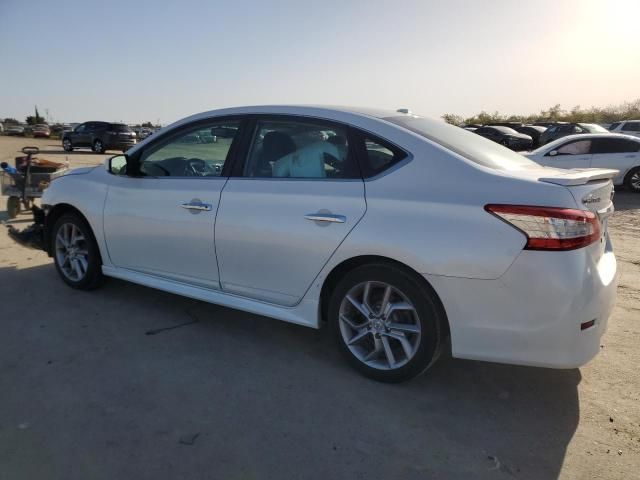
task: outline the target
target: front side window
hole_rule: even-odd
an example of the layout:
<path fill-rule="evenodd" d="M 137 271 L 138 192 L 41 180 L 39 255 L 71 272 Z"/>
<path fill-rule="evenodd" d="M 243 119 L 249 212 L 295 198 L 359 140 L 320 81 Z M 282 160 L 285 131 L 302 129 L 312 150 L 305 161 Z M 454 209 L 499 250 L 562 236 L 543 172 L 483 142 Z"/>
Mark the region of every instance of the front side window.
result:
<path fill-rule="evenodd" d="M 240 121 L 227 121 L 203 125 L 184 131 L 158 146 L 152 146 L 142 154 L 140 162 L 140 171 L 142 175 L 158 177 L 168 176 L 175 177 L 213 177 L 220 176 L 225 163 L 228 159 L 232 143 L 239 133 Z"/>
<path fill-rule="evenodd" d="M 621 122 L 613 122 L 609 127 L 609 131 L 613 131 L 614 130 L 619 126 Z"/>
<path fill-rule="evenodd" d="M 565 144 L 557 149 L 557 155 L 584 155 L 590 153 L 591 145 L 591 140 L 580 140 Z"/>
<path fill-rule="evenodd" d="M 350 152 L 346 128 L 314 121 L 296 120 L 258 120 L 244 173 L 245 177 L 276 178 L 359 178 L 359 172 Z"/>
<path fill-rule="evenodd" d="M 81 133 L 85 132 L 87 125 L 88 124 L 80 124 L 74 129 L 74 133 Z"/>

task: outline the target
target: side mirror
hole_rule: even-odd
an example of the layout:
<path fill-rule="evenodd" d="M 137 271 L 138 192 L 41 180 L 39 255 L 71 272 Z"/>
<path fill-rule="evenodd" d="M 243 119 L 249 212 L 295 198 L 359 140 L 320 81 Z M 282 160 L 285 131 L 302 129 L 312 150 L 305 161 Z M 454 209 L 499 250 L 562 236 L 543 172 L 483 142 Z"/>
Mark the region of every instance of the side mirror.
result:
<path fill-rule="evenodd" d="M 558 155 L 558 151 L 556 150 L 551 150 L 548 155 L 552 157 Z"/>
<path fill-rule="evenodd" d="M 117 155 L 108 159 L 107 160 L 107 169 L 111 174 L 118 175 L 127 175 L 127 164 L 128 160 L 126 155 Z"/>

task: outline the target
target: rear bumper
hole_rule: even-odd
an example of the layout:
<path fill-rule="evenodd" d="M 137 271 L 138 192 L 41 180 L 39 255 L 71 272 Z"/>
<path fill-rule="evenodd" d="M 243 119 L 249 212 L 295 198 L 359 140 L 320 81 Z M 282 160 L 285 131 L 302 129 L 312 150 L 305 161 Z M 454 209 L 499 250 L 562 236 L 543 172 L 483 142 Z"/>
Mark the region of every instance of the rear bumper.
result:
<path fill-rule="evenodd" d="M 615 303 L 617 284 L 616 260 L 608 239 L 605 246 L 600 243 L 579 250 L 564 252 L 523 251 L 504 275 L 496 280 L 484 280 L 426 276 L 441 297 L 450 323 L 453 357 L 553 368 L 576 368 L 590 361 L 600 350 L 600 340 L 607 327 L 607 322 Z M 581 324 L 595 319 L 594 326 L 581 331 Z"/>

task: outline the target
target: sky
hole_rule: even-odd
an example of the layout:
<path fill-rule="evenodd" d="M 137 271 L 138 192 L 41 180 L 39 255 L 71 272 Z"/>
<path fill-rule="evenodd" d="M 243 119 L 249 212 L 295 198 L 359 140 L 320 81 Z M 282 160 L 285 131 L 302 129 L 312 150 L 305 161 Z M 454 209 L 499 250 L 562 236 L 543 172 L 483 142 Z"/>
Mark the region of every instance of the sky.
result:
<path fill-rule="evenodd" d="M 90 120 L 169 123 L 190 114 L 227 106 L 270 104 L 319 104 L 411 109 L 415 113 L 437 117 L 448 112 L 468 117 L 483 110 L 517 114 L 533 113 L 554 105 L 604 106 L 640 99 L 640 0 L 593 1 L 445 0 L 243 1 L 156 1 L 86 0 L 80 1 L 0 0 L 0 116 L 22 119 L 37 107 L 50 121 L 79 122 Z"/>

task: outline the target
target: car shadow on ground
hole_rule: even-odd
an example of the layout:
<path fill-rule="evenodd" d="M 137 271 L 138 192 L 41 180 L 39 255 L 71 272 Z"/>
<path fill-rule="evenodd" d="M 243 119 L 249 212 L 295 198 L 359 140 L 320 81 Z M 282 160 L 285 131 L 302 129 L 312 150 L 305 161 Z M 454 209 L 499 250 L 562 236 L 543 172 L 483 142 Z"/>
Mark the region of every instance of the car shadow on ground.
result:
<path fill-rule="evenodd" d="M 0 376 L 5 387 L 0 402 L 0 462 L 10 478 L 33 477 L 47 470 L 87 477 L 99 470 L 102 478 L 127 477 L 164 478 L 167 471 L 209 471 L 213 464 L 219 478 L 445 478 L 449 479 L 516 478 L 549 479 L 558 477 L 568 445 L 580 420 L 577 387 L 581 379 L 579 371 L 538 369 L 442 358 L 427 374 L 407 383 L 392 385 L 373 382 L 352 371 L 340 356 L 327 329 L 314 330 L 165 293 L 113 279 L 96 292 L 73 291 L 60 280 L 51 264 L 22 268 L 11 262 L 0 267 L 3 295 Z"/>
<path fill-rule="evenodd" d="M 620 211 L 631 210 L 636 209 L 640 209 L 640 193 L 636 193 L 628 190 L 622 189 L 616 189 L 613 200 L 615 210 Z"/>

